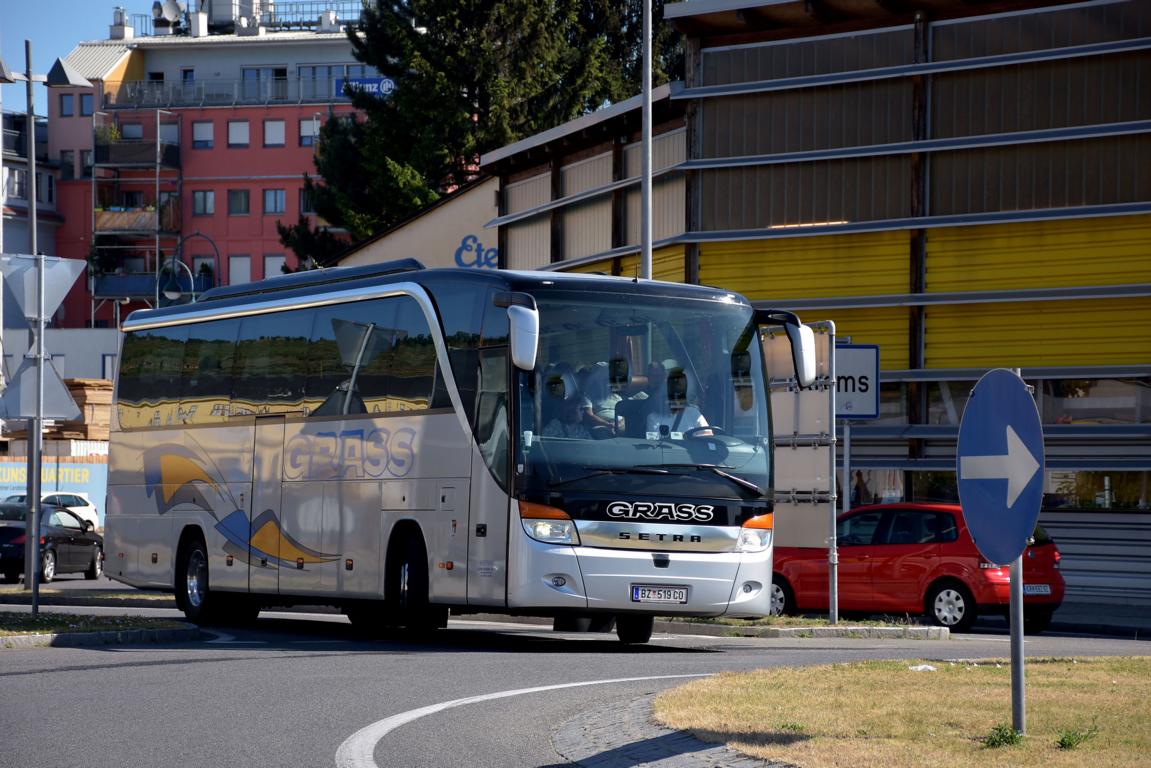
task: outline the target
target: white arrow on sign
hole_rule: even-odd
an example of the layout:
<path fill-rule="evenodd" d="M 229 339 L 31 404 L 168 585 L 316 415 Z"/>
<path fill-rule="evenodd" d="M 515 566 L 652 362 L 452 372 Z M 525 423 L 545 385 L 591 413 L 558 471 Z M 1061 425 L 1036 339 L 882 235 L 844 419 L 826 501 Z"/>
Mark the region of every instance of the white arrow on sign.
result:
<path fill-rule="evenodd" d="M 1006 429 L 1007 455 L 975 456 L 965 456 L 960 458 L 960 471 L 962 479 L 1004 479 L 1008 480 L 1007 507 L 1011 508 L 1041 466 L 1011 426 L 1007 424 Z"/>

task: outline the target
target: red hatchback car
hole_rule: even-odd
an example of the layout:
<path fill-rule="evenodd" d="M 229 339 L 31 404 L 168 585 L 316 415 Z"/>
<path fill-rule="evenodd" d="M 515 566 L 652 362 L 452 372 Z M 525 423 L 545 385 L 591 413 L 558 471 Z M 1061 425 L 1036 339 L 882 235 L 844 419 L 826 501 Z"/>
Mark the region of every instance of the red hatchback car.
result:
<path fill-rule="evenodd" d="M 1009 606 L 1009 568 L 987 562 L 978 552 L 958 505 L 901 503 L 861 507 L 839 517 L 837 528 L 838 550 L 838 605 L 841 612 L 925 615 L 932 623 L 960 631 L 968 629 L 979 614 L 1006 614 Z M 779 547 L 775 549 L 771 607 L 775 614 L 825 612 L 829 609 L 827 549 Z M 1025 632 L 1036 633 L 1044 630 L 1064 598 L 1065 584 L 1059 568 L 1060 554 L 1054 543 L 1039 526 L 1023 556 Z"/>

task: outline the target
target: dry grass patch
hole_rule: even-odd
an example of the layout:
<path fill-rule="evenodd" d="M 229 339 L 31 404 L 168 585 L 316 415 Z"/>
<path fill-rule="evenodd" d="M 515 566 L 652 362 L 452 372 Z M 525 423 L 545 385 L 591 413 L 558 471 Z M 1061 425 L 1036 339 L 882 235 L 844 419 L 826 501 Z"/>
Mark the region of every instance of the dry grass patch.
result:
<path fill-rule="evenodd" d="M 995 728 L 1011 721 L 1010 666 L 1005 662 L 940 662 L 888 661 L 725 674 L 687 684 L 658 696 L 654 709 L 656 719 L 672 728 L 690 731 L 706 741 L 724 743 L 749 755 L 810 768 L 836 766 L 898 768 L 902 766 L 963 765 L 1058 768 L 1062 766 L 1151 766 L 1151 657 L 1029 660 L 1026 667 L 1027 732 L 1020 745 L 988 749 L 983 742 Z M 1084 734 L 1094 729 L 1091 735 L 1068 748 L 1066 734 Z M 911 671 L 920 664 L 932 665 L 936 671 Z"/>
<path fill-rule="evenodd" d="M 20 635 L 115 631 L 138 629 L 179 629 L 189 627 L 187 623 L 176 620 L 128 616 L 90 616 L 54 613 L 42 613 L 35 616 L 25 613 L 0 612 L 0 637 Z"/>

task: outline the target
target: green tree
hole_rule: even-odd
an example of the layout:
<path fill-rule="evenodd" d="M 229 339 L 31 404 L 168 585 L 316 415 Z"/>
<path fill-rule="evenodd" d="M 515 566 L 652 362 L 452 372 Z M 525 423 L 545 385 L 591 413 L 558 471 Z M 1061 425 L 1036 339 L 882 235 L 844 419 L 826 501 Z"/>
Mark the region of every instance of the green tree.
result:
<path fill-rule="evenodd" d="M 318 136 L 315 166 L 321 179 L 304 179 L 317 214 L 358 241 L 393 226 L 477 176 L 479 155 L 639 93 L 641 70 L 641 0 L 377 0 L 348 32 L 355 58 L 393 80 L 396 90 L 385 98 L 356 93 L 351 97 L 359 112 L 354 117 L 326 120 Z M 279 226 L 281 240 L 305 262 L 329 263 L 339 253 L 339 239 L 311 228 L 303 217 L 293 226 Z M 662 20 L 662 0 L 654 0 L 655 83 L 677 76 L 682 63 L 675 34 Z"/>

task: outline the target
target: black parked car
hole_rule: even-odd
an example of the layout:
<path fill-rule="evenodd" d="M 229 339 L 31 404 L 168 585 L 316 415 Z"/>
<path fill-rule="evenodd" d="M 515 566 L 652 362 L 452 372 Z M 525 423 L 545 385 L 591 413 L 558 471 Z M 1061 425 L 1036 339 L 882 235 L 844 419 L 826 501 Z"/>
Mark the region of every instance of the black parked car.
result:
<path fill-rule="evenodd" d="M 83 573 L 87 579 L 98 579 L 102 572 L 103 538 L 92 530 L 91 523 L 83 520 L 69 510 L 42 504 L 40 515 L 41 582 L 50 583 L 58 573 Z M 0 503 L 0 575 L 6 583 L 16 582 L 24 571 L 27 509 L 22 504 Z"/>

